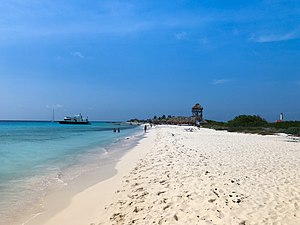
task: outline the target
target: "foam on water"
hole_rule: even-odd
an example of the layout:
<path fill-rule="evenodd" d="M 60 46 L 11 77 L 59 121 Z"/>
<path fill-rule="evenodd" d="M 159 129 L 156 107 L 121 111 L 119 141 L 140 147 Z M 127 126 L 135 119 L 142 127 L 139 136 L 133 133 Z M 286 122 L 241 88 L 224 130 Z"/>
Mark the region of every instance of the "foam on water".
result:
<path fill-rule="evenodd" d="M 102 122 L 96 122 L 91 125 L 61 125 L 57 123 L 43 122 L 0 122 L 0 215 L 1 221 L 6 221 L 6 223 L 40 200 L 50 188 L 59 188 L 68 185 L 69 182 L 75 179 L 83 173 L 94 169 L 98 167 L 102 164 L 112 160 L 110 151 L 122 151 L 122 145 L 126 144 L 123 140 L 127 137 L 140 132 L 140 128 L 126 124 L 118 124 Z M 122 131 L 118 133 L 112 132 L 114 127 L 119 127 Z M 111 146 L 119 146 L 114 148 Z"/>

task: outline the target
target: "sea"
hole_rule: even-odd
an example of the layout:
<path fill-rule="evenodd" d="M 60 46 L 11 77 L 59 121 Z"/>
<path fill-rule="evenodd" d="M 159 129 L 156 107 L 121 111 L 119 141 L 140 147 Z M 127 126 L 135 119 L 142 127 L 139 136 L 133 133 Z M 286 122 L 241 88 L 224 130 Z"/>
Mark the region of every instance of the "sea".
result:
<path fill-rule="evenodd" d="M 140 139 L 144 136 L 141 127 L 127 123 L 105 122 L 93 122 L 89 125 L 63 125 L 56 122 L 9 121 L 0 121 L 0 220 L 0 224 L 11 224 L 23 214 L 34 213 L 34 209 L 36 205 L 42 204 L 44 196 L 49 192 L 63 188 L 79 177 L 87 173 L 101 169 L 102 166 L 112 162 L 116 163 L 118 159 Z M 113 132 L 113 128 L 120 129 L 120 132 Z M 94 176 L 94 179 L 102 179 L 99 174 L 99 178 Z"/>

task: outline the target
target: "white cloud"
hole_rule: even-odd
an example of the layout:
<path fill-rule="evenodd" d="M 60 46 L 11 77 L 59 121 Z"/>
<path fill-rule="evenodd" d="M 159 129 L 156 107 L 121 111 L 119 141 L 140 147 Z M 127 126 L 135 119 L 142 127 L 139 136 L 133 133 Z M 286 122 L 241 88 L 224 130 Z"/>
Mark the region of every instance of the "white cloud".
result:
<path fill-rule="evenodd" d="M 54 109 L 57 108 L 55 109 L 59 108 L 63 108 L 63 105 L 57 104 L 55 105 L 51 105 L 53 106 L 46 105 L 46 108 L 49 109 Z"/>
<path fill-rule="evenodd" d="M 0 9 L 1 14 L 0 19 L 0 41 L 17 41 L 26 38 L 45 38 L 55 36 L 62 38 L 67 37 L 76 37 L 76 35 L 95 36 L 121 36 L 119 37 L 134 35 L 153 30 L 170 28 L 181 29 L 182 27 L 195 28 L 215 21 L 216 17 L 207 13 L 187 13 L 183 10 L 163 12 L 159 11 L 153 16 L 153 12 L 144 13 L 144 9 L 152 6 L 152 2 L 146 3 L 133 3 L 126 1 L 97 1 L 90 4 L 88 2 L 84 8 L 80 3 L 74 3 L 69 1 L 45 0 L 43 2 L 36 0 L 28 0 L 24 1 L 18 0 L 1 0 Z M 181 32 L 176 35 L 180 39 L 187 37 L 186 32 Z"/>
<path fill-rule="evenodd" d="M 214 85 L 218 85 L 230 82 L 230 79 L 216 79 L 214 80 L 213 80 L 212 84 Z"/>
<path fill-rule="evenodd" d="M 180 33 L 176 33 L 175 36 L 177 40 L 186 40 L 187 38 L 187 33 L 185 32 L 178 32 Z"/>
<path fill-rule="evenodd" d="M 82 58 L 84 58 L 84 56 L 81 52 L 75 51 L 77 52 L 71 52 L 70 54 L 75 57 Z"/>
<path fill-rule="evenodd" d="M 258 35 L 254 35 L 254 34 L 248 39 L 251 41 L 260 43 L 277 42 L 282 41 L 286 41 L 300 38 L 300 34 L 299 29 L 295 29 L 294 31 L 282 34 L 276 34 Z"/>
<path fill-rule="evenodd" d="M 56 108 L 63 108 L 63 105 L 57 104 L 53 106 Z"/>

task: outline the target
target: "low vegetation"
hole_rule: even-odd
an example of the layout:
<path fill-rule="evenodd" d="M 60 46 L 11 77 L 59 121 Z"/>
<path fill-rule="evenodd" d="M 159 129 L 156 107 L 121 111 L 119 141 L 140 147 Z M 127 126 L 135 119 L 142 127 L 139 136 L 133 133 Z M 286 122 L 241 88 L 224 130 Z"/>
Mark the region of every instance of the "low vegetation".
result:
<path fill-rule="evenodd" d="M 225 123 L 222 123 L 214 121 L 210 121 L 208 120 L 204 127 L 211 128 L 218 130 L 226 130 L 230 132 L 236 132 L 255 133 L 265 135 L 277 133 L 285 133 L 297 136 L 300 136 L 300 121 L 287 121 L 271 123 L 268 122 L 264 119 L 259 116 L 241 115 Z"/>
<path fill-rule="evenodd" d="M 238 132 L 253 133 L 265 135 L 279 133 L 284 133 L 300 137 L 300 121 L 288 121 L 269 123 L 263 118 L 259 116 L 255 115 L 240 115 L 231 120 L 227 122 L 221 122 L 210 120 L 203 120 L 202 125 L 204 127 L 219 130 L 226 130 L 229 132 Z M 195 125 L 195 121 L 196 121 L 194 117 L 176 117 L 171 115 L 167 116 L 164 115 L 159 117 L 155 116 L 151 119 L 142 120 L 134 119 L 130 120 L 130 122 L 149 123 L 155 124 L 159 125 L 159 124 L 182 125 Z"/>
<path fill-rule="evenodd" d="M 142 120 L 134 119 L 130 120 L 129 122 L 149 123 L 151 123 L 157 125 L 167 124 L 170 125 L 194 125 L 195 123 L 195 118 L 191 117 L 189 117 L 177 116 L 177 117 L 169 115 L 167 116 L 163 115 L 160 117 L 155 116 L 151 119 Z"/>
<path fill-rule="evenodd" d="M 227 125 L 230 127 L 260 127 L 265 126 L 269 123 L 267 121 L 259 116 L 243 115 L 241 115 L 234 118 L 234 119 L 227 122 Z"/>

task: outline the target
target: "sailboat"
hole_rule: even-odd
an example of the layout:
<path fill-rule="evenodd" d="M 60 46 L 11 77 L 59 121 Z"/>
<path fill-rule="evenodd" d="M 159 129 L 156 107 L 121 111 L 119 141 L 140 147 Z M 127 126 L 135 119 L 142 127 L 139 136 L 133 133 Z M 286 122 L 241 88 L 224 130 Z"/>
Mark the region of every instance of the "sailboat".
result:
<path fill-rule="evenodd" d="M 50 122 L 54 123 L 55 122 L 54 115 L 54 109 L 53 107 L 52 117 L 52 121 Z"/>

